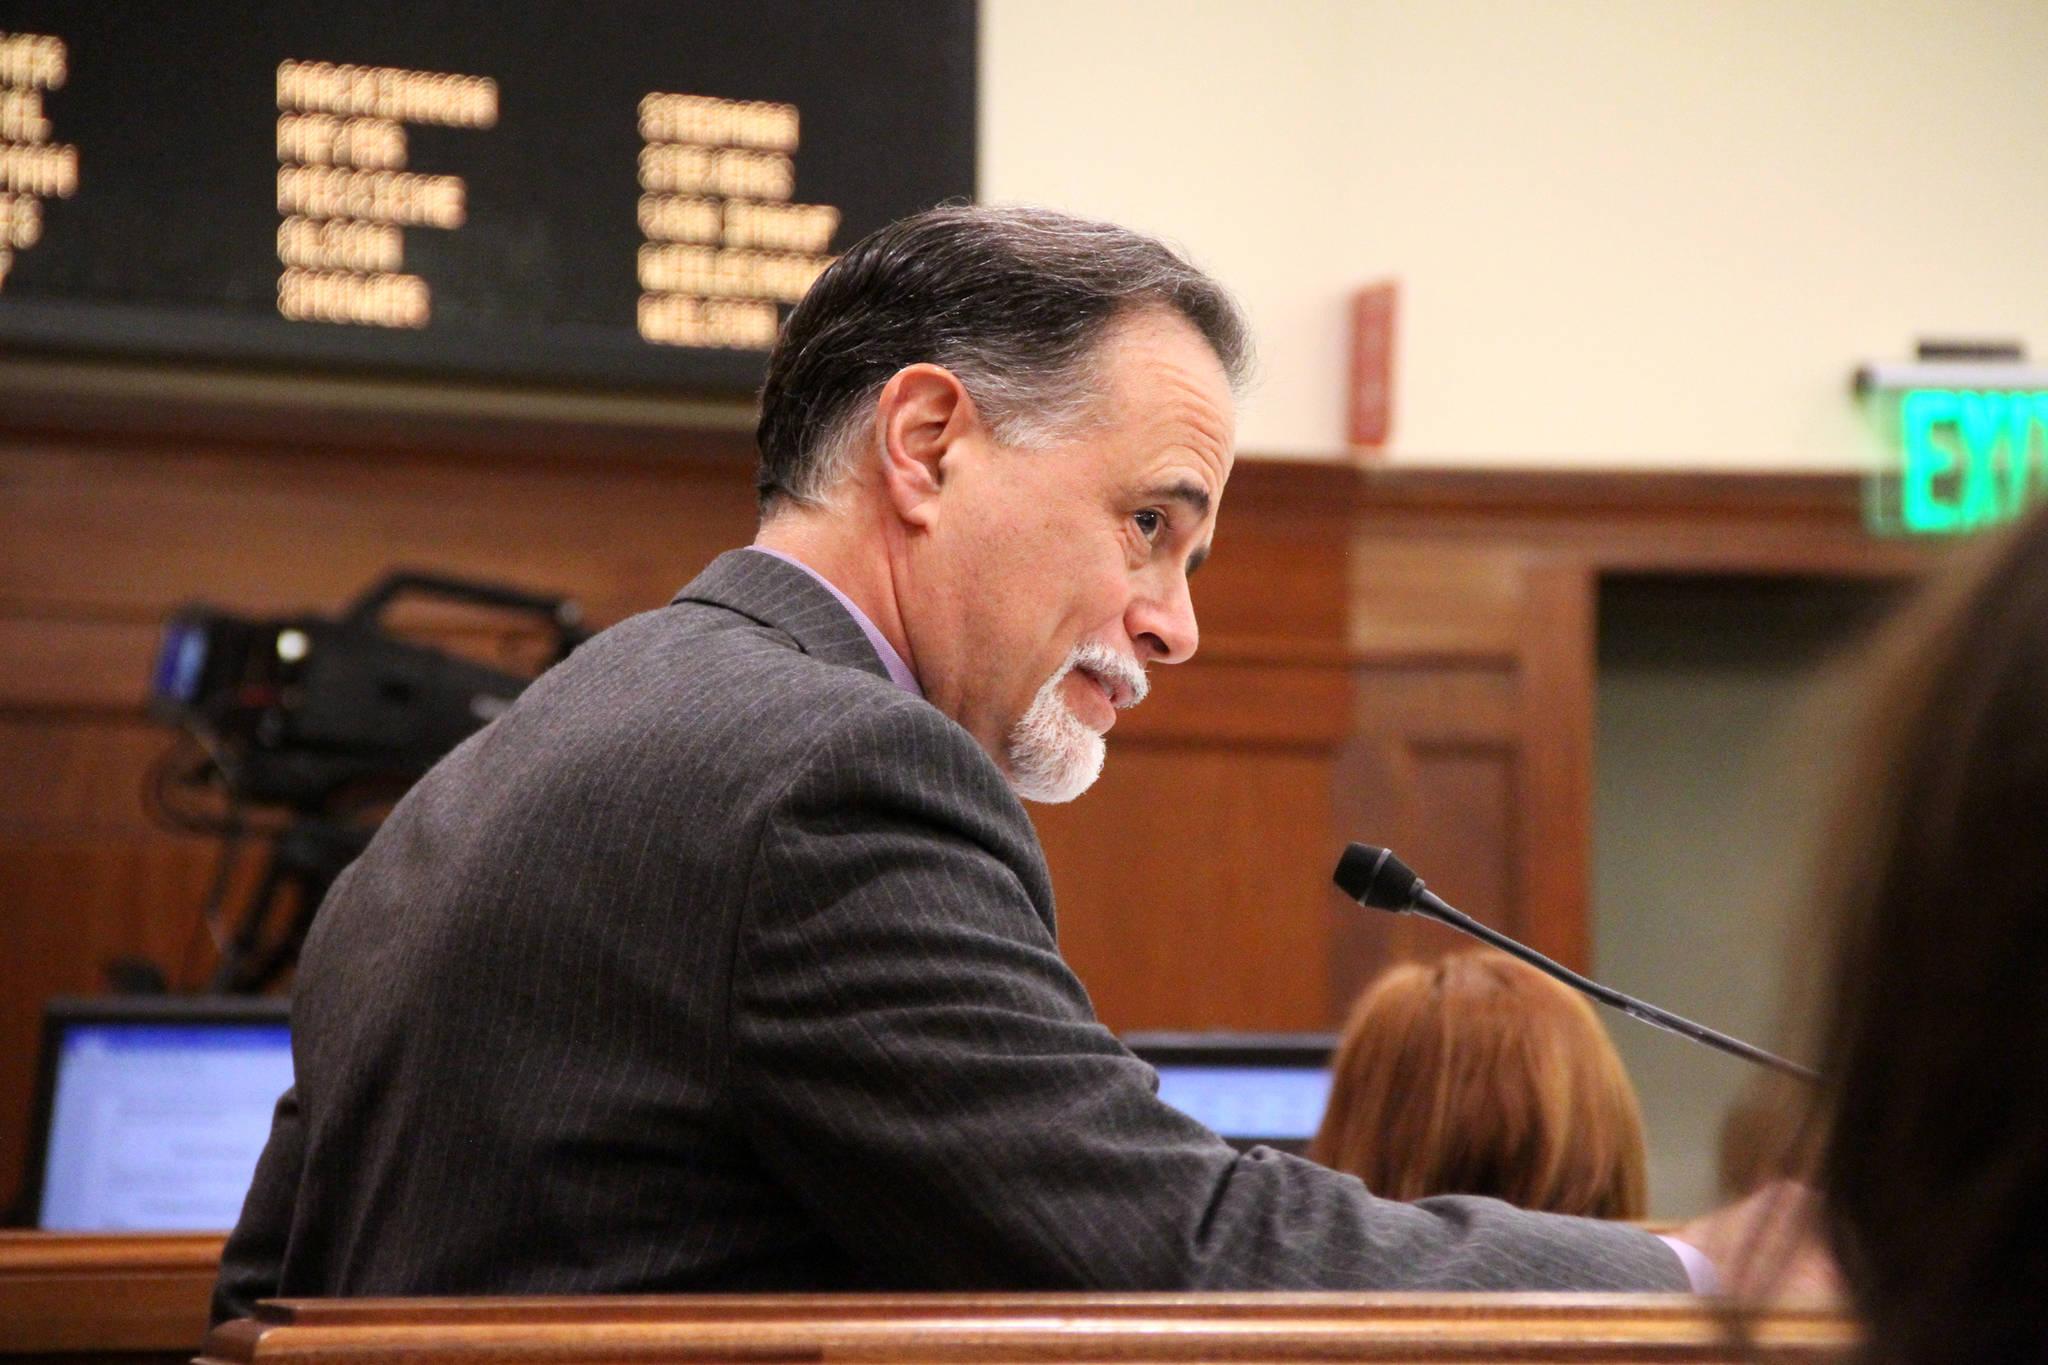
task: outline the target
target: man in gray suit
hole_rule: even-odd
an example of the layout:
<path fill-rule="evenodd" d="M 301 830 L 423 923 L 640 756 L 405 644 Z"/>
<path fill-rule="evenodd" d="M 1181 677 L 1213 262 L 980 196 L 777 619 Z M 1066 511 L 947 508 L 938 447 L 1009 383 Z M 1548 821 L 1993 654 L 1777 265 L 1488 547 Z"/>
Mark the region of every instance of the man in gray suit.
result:
<path fill-rule="evenodd" d="M 1154 1097 L 1155 1077 L 1101 1026 L 1056 947 L 1052 886 L 1020 798 L 1068 801 L 1094 780 L 1116 710 L 1144 697 L 1147 665 L 1186 660 L 1198 643 L 1187 579 L 1206 553 L 1233 457 L 1233 390 L 1248 360 L 1243 323 L 1221 289 L 1158 243 L 1117 228 L 1034 211 L 949 208 L 906 220 L 854 246 L 788 319 L 762 396 L 759 540 L 716 561 L 668 606 L 605 631 L 420 782 L 330 894 L 304 950 L 294 1007 L 295 1073 L 222 1268 L 215 1315 L 243 1314 L 260 1295 L 511 1293 L 748 1289 L 1191 1288 L 1686 1289 L 1688 1275 L 1670 1245 L 1628 1227 L 1525 1213 L 1487 1199 L 1382 1202 L 1354 1179 L 1266 1149 L 1240 1154 Z"/>

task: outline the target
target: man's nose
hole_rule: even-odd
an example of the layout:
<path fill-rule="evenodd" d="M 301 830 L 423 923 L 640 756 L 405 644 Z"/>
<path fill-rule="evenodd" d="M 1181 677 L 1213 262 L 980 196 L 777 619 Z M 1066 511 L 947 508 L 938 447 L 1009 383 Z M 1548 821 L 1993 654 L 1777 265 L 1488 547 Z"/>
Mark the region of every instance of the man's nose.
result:
<path fill-rule="evenodd" d="M 1199 644 L 1198 626 L 1185 574 L 1173 573 L 1147 591 L 1143 590 L 1135 597 L 1127 614 L 1128 632 L 1135 645 L 1141 662 L 1181 663 L 1193 656 Z"/>

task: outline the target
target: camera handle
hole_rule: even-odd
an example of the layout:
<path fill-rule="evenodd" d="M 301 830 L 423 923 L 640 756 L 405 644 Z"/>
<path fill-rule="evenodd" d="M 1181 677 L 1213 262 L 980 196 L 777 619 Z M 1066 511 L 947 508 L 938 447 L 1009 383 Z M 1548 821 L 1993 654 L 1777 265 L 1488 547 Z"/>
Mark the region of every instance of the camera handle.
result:
<path fill-rule="evenodd" d="M 390 573 L 363 593 L 342 613 L 342 624 L 373 630 L 385 609 L 399 596 L 409 593 L 530 614 L 541 618 L 553 629 L 557 643 L 555 660 L 563 659 L 590 636 L 583 628 L 581 606 L 571 598 L 531 593 L 499 585 L 484 584 L 430 573 L 401 570 Z"/>

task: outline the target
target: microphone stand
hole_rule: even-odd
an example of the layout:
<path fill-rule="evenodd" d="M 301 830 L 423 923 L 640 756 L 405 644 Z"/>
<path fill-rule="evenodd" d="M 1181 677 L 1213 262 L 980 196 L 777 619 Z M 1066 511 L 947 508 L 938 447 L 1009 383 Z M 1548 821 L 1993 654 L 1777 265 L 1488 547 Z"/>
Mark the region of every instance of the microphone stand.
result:
<path fill-rule="evenodd" d="M 1414 913 L 1437 921 L 1495 947 L 1596 1000 L 1642 1022 L 1815 1085 L 1823 1080 L 1815 1070 L 1627 995 L 1581 975 L 1448 905 L 1387 851 L 1353 843 L 1339 866 L 1335 881 L 1342 890 L 1360 904 L 1397 913 Z"/>

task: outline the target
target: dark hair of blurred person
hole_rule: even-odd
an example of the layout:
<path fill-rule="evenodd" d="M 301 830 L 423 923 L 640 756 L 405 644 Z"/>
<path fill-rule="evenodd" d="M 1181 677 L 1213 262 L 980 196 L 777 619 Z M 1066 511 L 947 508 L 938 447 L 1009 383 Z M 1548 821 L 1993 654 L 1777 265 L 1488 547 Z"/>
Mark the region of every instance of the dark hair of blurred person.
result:
<path fill-rule="evenodd" d="M 1639 1105 L 1622 1063 L 1588 1003 L 1548 976 L 1490 949 L 1389 969 L 1366 990 L 1353 1010 L 1335 1055 L 1330 1102 L 1309 1153 L 1314 1160 L 1359 1176 L 1375 1194 L 1404 1200 L 1451 1193 L 1493 1196 L 1527 1209 L 1615 1219 L 1639 1219 L 1646 1210 L 1645 1148 Z"/>
<path fill-rule="evenodd" d="M 1931 595 L 1891 634 L 1822 868 L 1821 902 L 1835 918 L 1832 974 L 1820 1036 L 1828 1092 L 1819 1171 L 1825 1232 L 1868 1336 L 1868 1359 L 1899 1362 L 2048 1359 L 2048 513 L 2038 512 L 1983 551 L 1974 568 Z"/>

